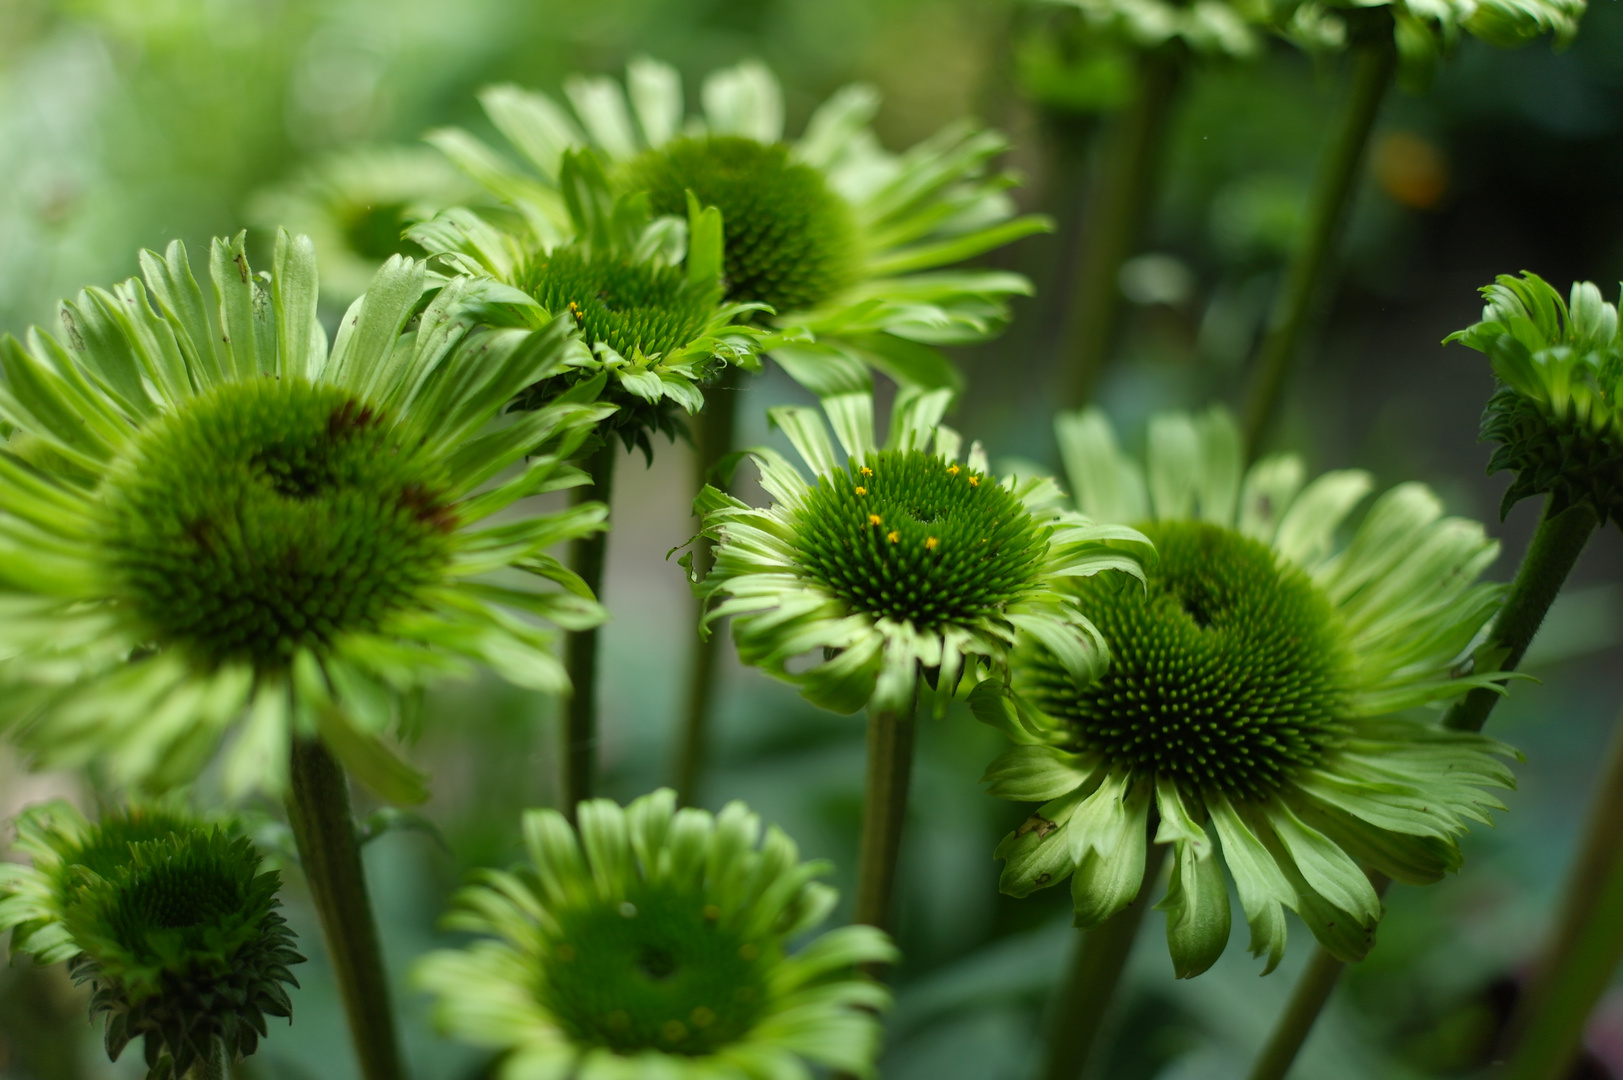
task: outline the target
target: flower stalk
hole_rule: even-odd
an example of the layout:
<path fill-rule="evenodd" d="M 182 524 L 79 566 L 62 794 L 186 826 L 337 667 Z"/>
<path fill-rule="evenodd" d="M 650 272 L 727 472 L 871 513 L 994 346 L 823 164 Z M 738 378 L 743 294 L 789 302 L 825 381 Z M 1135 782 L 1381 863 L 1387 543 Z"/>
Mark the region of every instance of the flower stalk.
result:
<path fill-rule="evenodd" d="M 1144 874 L 1138 896 L 1129 906 L 1094 929 L 1083 933 L 1075 948 L 1073 960 L 1059 1005 L 1053 1018 L 1045 1080 L 1074 1080 L 1083 1075 L 1108 1009 L 1125 968 L 1148 905 L 1147 900 L 1169 851 L 1168 845 L 1152 844 L 1146 853 Z"/>
<path fill-rule="evenodd" d="M 1505 604 L 1494 622 L 1486 642 L 1476 651 L 1479 667 L 1482 662 L 1497 663 L 1491 670 L 1513 672 L 1522 658 L 1590 536 L 1597 528 L 1597 515 L 1588 503 L 1576 503 L 1552 514 L 1549 503 L 1518 571 Z M 1453 706 L 1444 719 L 1444 725 L 1452 730 L 1479 731 L 1502 694 L 1494 689 L 1478 686 Z"/>
<path fill-rule="evenodd" d="M 288 817 L 322 928 L 364 1080 L 403 1080 L 405 1074 L 391 1007 L 391 994 L 371 905 L 344 771 L 321 741 L 297 738 L 292 745 Z"/>
<path fill-rule="evenodd" d="M 565 647 L 565 666 L 571 688 L 565 709 L 563 785 L 559 804 L 572 821 L 577 804 L 591 797 L 594 788 L 599 730 L 597 677 L 600 640 L 598 627 L 569 632 Z M 608 537 L 606 530 L 572 540 L 569 548 L 568 565 L 596 598 L 601 596 Z M 572 506 L 592 499 L 610 505 L 617 448 L 612 438 L 606 438 L 585 463 L 591 484 L 571 489 Z"/>
<path fill-rule="evenodd" d="M 918 685 L 916 676 L 905 706 L 870 708 L 867 729 L 867 765 L 864 808 L 858 867 L 858 881 L 852 921 L 888 930 L 893 912 L 893 896 L 907 806 L 915 742 Z"/>
<path fill-rule="evenodd" d="M 1313 316 L 1328 262 L 1355 190 L 1374 123 L 1397 70 L 1398 59 L 1389 24 L 1372 32 L 1354 51 L 1351 85 L 1340 123 L 1318 173 L 1310 201 L 1302 239 L 1291 260 L 1270 317 L 1268 328 L 1254 365 L 1244 419 L 1244 440 L 1248 460 L 1254 460 L 1276 421 L 1285 386 Z"/>
<path fill-rule="evenodd" d="M 1181 43 L 1174 42 L 1140 53 L 1136 95 L 1107 129 L 1096 193 L 1084 211 L 1076 291 L 1072 307 L 1071 353 L 1063 397 L 1074 408 L 1089 401 L 1115 339 L 1120 308 L 1119 271 L 1141 238 L 1155 193 L 1155 184 L 1188 53 Z"/>

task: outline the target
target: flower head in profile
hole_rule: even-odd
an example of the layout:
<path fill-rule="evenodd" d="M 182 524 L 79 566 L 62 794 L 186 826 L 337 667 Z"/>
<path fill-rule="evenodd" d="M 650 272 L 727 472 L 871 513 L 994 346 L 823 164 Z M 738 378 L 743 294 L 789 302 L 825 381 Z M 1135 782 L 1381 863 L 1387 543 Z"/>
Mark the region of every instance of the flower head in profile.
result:
<path fill-rule="evenodd" d="M 1588 503 L 1601 523 L 1623 519 L 1623 338 L 1616 306 L 1605 302 L 1597 286 L 1586 281 L 1573 284 L 1569 303 L 1538 276 L 1525 272 L 1520 279 L 1506 274 L 1481 290 L 1487 301 L 1481 321 L 1448 337 L 1488 355 L 1499 385 L 1483 414 L 1481 438 L 1499 444 L 1489 463 L 1489 473 L 1508 469 L 1514 476 L 1501 504 L 1502 517 L 1521 498 L 1549 493 L 1551 514 L 1575 504 Z"/>
<path fill-rule="evenodd" d="M 1372 484 L 1362 471 L 1331 472 L 1307 483 L 1299 458 L 1279 455 L 1243 471 L 1236 427 L 1226 412 L 1153 418 L 1144 469 L 1121 452 L 1104 416 L 1094 410 L 1060 417 L 1058 430 L 1079 507 L 1098 520 L 1135 524 L 1157 547 L 1145 588 L 1109 589 L 1099 580 L 1079 580 L 1073 591 L 1110 646 L 1110 670 L 1094 681 L 1080 681 L 1041 646 L 1018 651 L 1010 687 L 982 683 L 970 704 L 1020 743 L 993 762 L 985 774 L 995 795 L 1044 804 L 1000 846 L 1004 890 L 1019 896 L 1070 877 L 1078 926 L 1094 927 L 1139 895 L 1149 843 L 1171 845 L 1174 863 L 1164 907 L 1174 968 L 1184 978 L 1204 971 L 1226 948 L 1230 924 L 1225 865 L 1250 923 L 1252 952 L 1276 966 L 1286 945 L 1285 908 L 1293 909 L 1333 955 L 1356 960 L 1367 952 L 1381 908 L 1364 866 L 1403 882 L 1426 883 L 1459 866 L 1458 834 L 1500 806 L 1487 789 L 1512 786 L 1506 747 L 1482 737 L 1448 731 L 1417 711 L 1492 682 L 1489 675 L 1464 675 L 1456 667 L 1500 603 L 1501 587 L 1475 582 L 1498 550 L 1477 523 L 1444 516 L 1437 498 L 1421 484 L 1402 484 L 1377 500 L 1342 547 L 1336 533 Z"/>
<path fill-rule="evenodd" d="M 1176 41 L 1195 55 L 1247 59 L 1257 56 L 1263 48 L 1265 24 L 1273 14 L 1273 5 L 1265 0 L 1196 0 L 1186 5 L 1165 0 L 1046 0 L 1053 5 L 1077 10 L 1092 35 L 1110 42 L 1120 42 L 1138 50 L 1152 50 Z"/>
<path fill-rule="evenodd" d="M 724 300 L 722 276 L 723 242 L 720 213 L 690 201 L 679 216 L 652 217 L 644 194 L 615 194 L 595 152 L 565 151 L 557 167 L 561 198 L 568 215 L 568 239 L 546 244 L 502 230 L 470 210 L 455 207 L 409 229 L 409 235 L 429 251 L 448 257 L 471 274 L 485 274 L 512 288 L 492 294 L 483 314 L 488 320 L 538 328 L 558 316 L 572 319 L 586 348 L 575 351 L 561 372 L 520 392 L 514 406 L 530 410 L 563 398 L 593 394 L 618 408 L 601 426 L 652 457 L 651 431 L 674 437 L 681 428 L 680 412 L 694 413 L 703 405 L 703 391 L 731 367 L 759 369 L 756 351 L 767 333 L 747 320 L 757 306 Z"/>
<path fill-rule="evenodd" d="M 875 441 L 872 397 L 865 394 L 835 396 L 822 402 L 841 446 L 836 451 L 816 410 L 789 406 L 770 413 L 815 474 L 809 482 L 792 463 L 768 448 L 752 452 L 773 505 L 760 510 L 710 487 L 698 497 L 706 535 L 715 540 L 714 565 L 697 590 L 713 603 L 706 621 L 729 615 L 740 658 L 794 684 L 812 702 L 839 712 L 907 706 L 921 672 L 949 694 L 982 663 L 1001 669 L 1016 641 L 1030 637 L 1044 642 L 1068 672 L 1084 682 L 1107 663 L 1099 634 L 1061 581 L 1112 570 L 1141 575 L 1135 554 L 1149 551 L 1141 535 L 1127 527 L 1095 524 L 1059 506 L 1062 497 L 1051 481 L 992 477 L 978 443 L 960 461 L 960 435 L 940 423 L 951 392 L 905 390 L 899 394 L 885 443 Z M 820 650 L 822 661 L 793 672 L 790 661 Z"/>
<path fill-rule="evenodd" d="M 519 685 L 556 692 L 568 684 L 536 615 L 569 628 L 596 623 L 602 614 L 577 579 L 544 552 L 558 541 L 601 529 L 602 505 L 490 524 L 489 516 L 536 492 L 575 482 L 562 462 L 609 407 L 565 402 L 499 426 L 491 424 L 517 391 L 559 371 L 569 350 L 570 326 L 471 332 L 479 282 L 459 277 L 430 288 L 423 263 L 392 258 L 346 315 L 331 350 L 316 315 L 317 279 L 311 242 L 282 234 L 271 276 L 253 275 L 239 238 L 213 244 L 213 303 L 206 302 L 180 245 L 143 257 L 145 280 L 89 291 L 63 306 L 64 341 L 40 332 L 0 342 L 0 414 L 17 431 L 0 455 L 0 676 L 5 686 L 2 721 L 37 761 L 68 766 L 99 760 L 116 782 L 162 789 L 191 780 L 227 740 L 221 778 L 229 794 L 283 787 L 293 737 L 321 738 L 357 777 L 388 799 L 421 798 L 422 780 L 387 748 L 384 737 L 399 731 L 398 695 L 483 664 Z"/>
<path fill-rule="evenodd" d="M 81 865 L 76 893 L 65 911 L 64 925 L 78 951 L 69 964 L 74 981 L 91 985 L 91 1013 L 106 1015 L 104 1043 L 109 1057 L 116 1061 L 130 1042 L 142 1037 L 148 1080 L 178 1080 L 189 1075 L 224 1075 L 224 1068 L 254 1053 L 267 1030 L 266 1017 L 291 1018 L 292 1007 L 285 985 L 298 986 L 290 968 L 305 959 L 294 950 L 294 936 L 278 910 L 279 874 L 260 870 L 261 859 L 249 840 L 218 829 L 193 826 L 158 839 L 127 843 L 124 859 L 103 874 Z"/>
<path fill-rule="evenodd" d="M 886 989 L 856 972 L 857 965 L 892 962 L 896 952 L 882 931 L 861 924 L 830 931 L 791 953 L 789 944 L 821 924 L 834 904 L 833 891 L 813 880 L 827 865 L 800 862 L 795 843 L 774 827 L 762 832 L 760 818 L 736 801 L 717 814 L 675 807 L 674 793 L 663 789 L 622 808 L 604 799 L 580 803 L 578 832 L 553 810 L 529 811 L 524 820 L 528 863 L 510 872 L 490 871 L 460 895 L 447 926 L 485 936 L 466 948 L 432 953 L 417 966 L 417 984 L 439 996 L 436 1013 L 441 1028 L 460 1040 L 505 1051 L 500 1077 L 568 1076 L 583 1080 L 652 1076 L 681 1080 L 809 1079 L 816 1065 L 871 1078 L 879 1041 L 878 1011 L 890 1003 Z"/>
<path fill-rule="evenodd" d="M 766 68 L 754 62 L 711 73 L 702 86 L 703 114 L 686 116 L 680 76 L 666 64 L 644 59 L 630 64 L 625 87 L 606 77 L 578 77 L 565 84 L 572 111 L 545 95 L 506 85 L 485 90 L 481 100 L 491 121 L 526 162 L 523 170 L 460 129 L 436 131 L 429 138 L 493 194 L 516 207 L 544 245 L 570 236 L 560 173 L 566 150 L 590 144 L 607 157 L 622 190 L 645 192 L 654 215 L 685 215 L 688 195 L 720 211 L 725 233 L 724 273 L 729 301 L 769 307 L 768 322 L 784 334 L 770 350 L 789 374 L 820 395 L 865 389 L 872 366 L 915 386 L 955 386 L 957 372 L 932 346 L 984 340 L 1006 325 L 1008 297 L 1031 290 L 1018 274 L 945 268 L 1048 226 L 1040 217 L 1017 217 L 1005 191 L 1012 179 L 988 166 L 1008 145 L 1001 136 L 960 122 L 898 156 L 883 150 L 868 124 L 879 108 L 876 92 L 863 85 L 840 90 L 813 115 L 799 140 L 786 138 L 781 87 Z"/>

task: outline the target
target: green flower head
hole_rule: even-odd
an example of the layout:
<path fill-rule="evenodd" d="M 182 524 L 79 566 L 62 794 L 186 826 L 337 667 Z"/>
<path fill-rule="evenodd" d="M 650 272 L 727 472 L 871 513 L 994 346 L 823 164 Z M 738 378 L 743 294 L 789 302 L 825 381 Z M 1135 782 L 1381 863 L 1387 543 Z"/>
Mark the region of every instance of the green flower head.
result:
<path fill-rule="evenodd" d="M 321 737 L 355 775 L 388 799 L 421 798 L 423 780 L 385 748 L 401 693 L 484 664 L 519 685 L 556 693 L 568 683 L 536 615 L 570 628 L 596 624 L 602 612 L 546 548 L 601 528 L 602 505 L 487 525 L 484 519 L 524 497 L 580 479 L 562 463 L 610 407 L 566 402 L 498 426 L 492 423 L 517 391 L 562 370 L 573 339 L 566 319 L 539 330 L 471 330 L 482 283 L 466 278 L 430 281 L 422 263 L 394 257 L 346 315 L 331 351 L 316 315 L 317 278 L 311 241 L 281 234 L 271 276 L 252 274 L 239 238 L 213 244 L 213 304 L 206 303 L 180 245 L 143 257 L 145 280 L 86 292 L 63 306 L 64 342 L 39 331 L 0 343 L 0 415 L 21 434 L 0 455 L 0 680 L 6 684 L 2 720 L 38 761 L 66 766 L 99 760 L 120 783 L 164 789 L 193 779 L 231 733 L 220 776 L 228 795 L 283 787 L 292 737 Z"/>
<path fill-rule="evenodd" d="M 1157 545 L 1144 589 L 1106 589 L 1098 579 L 1077 580 L 1073 592 L 1109 644 L 1110 670 L 1091 682 L 1079 680 L 1039 645 L 1017 651 L 1011 684 L 983 683 L 970 700 L 977 713 L 1020 743 L 991 763 L 985 778 L 996 796 L 1045 804 L 1000 845 L 1004 891 L 1021 896 L 1071 876 L 1077 926 L 1092 928 L 1138 896 L 1149 842 L 1171 845 L 1175 863 L 1163 907 L 1174 969 L 1181 978 L 1204 972 L 1226 948 L 1230 924 L 1225 864 L 1250 924 L 1252 949 L 1272 971 L 1286 948 L 1285 907 L 1294 910 L 1329 951 L 1351 961 L 1367 952 L 1381 908 L 1362 866 L 1410 883 L 1431 882 L 1460 864 L 1457 836 L 1500 804 L 1484 789 L 1513 786 L 1511 772 L 1494 756 L 1514 753 L 1487 738 L 1448 731 L 1412 712 L 1492 683 L 1489 675 L 1463 675 L 1457 666 L 1500 603 L 1502 588 L 1474 582 L 1498 551 L 1476 522 L 1444 517 L 1436 496 L 1419 484 L 1400 485 L 1377 500 L 1343 547 L 1336 532 L 1372 484 L 1362 471 L 1332 472 L 1307 484 L 1297 457 L 1270 457 L 1244 472 L 1237 430 L 1226 412 L 1152 419 L 1146 469 L 1122 454 L 1102 413 L 1091 410 L 1058 420 L 1061 444 L 1080 508 L 1100 521 L 1133 523 Z"/>
<path fill-rule="evenodd" d="M 1481 290 L 1487 301 L 1481 321 L 1448 337 L 1488 355 L 1499 385 L 1482 416 L 1481 438 L 1499 444 L 1489 463 L 1489 473 L 1508 470 L 1514 478 L 1501 503 L 1501 517 L 1521 498 L 1548 492 L 1553 513 L 1578 503 L 1589 503 L 1603 526 L 1608 519 L 1623 521 L 1623 340 L 1616 306 L 1606 303 L 1596 285 L 1583 281 L 1572 286 L 1570 304 L 1538 276 L 1525 272 L 1520 279 L 1505 274 Z"/>
<path fill-rule="evenodd" d="M 106 1014 L 105 1047 L 114 1061 L 134 1038 L 143 1037 L 148 1080 L 179 1080 L 196 1066 L 234 1062 L 253 1053 L 266 1030 L 266 1016 L 291 1018 L 291 1003 L 284 985 L 298 985 L 289 968 L 305 959 L 294 950 L 294 937 L 279 912 L 277 872 L 260 872 L 260 857 L 246 837 L 233 838 L 218 828 L 192 827 L 160 839 L 128 843 L 123 860 L 103 874 L 81 864 L 76 894 L 65 911 L 65 926 L 79 952 L 69 963 L 75 981 L 92 985 L 91 1014 Z"/>
<path fill-rule="evenodd" d="M 1271 0 L 1196 0 L 1192 3 L 1177 3 L 1166 0 L 1046 0 L 1050 3 L 1079 11 L 1086 25 L 1097 35 L 1143 50 L 1155 49 L 1177 41 L 1198 56 L 1250 59 L 1262 53 L 1265 24 L 1274 13 Z"/>
<path fill-rule="evenodd" d="M 882 931 L 859 924 L 820 935 L 792 954 L 789 945 L 825 920 L 835 901 L 832 890 L 814 881 L 827 865 L 800 862 L 794 842 L 774 827 L 762 834 L 761 820 L 741 803 L 731 803 L 718 814 L 675 808 L 674 792 L 662 789 L 622 808 L 604 799 L 580 803 L 578 832 L 553 810 L 530 811 L 523 822 L 529 863 L 509 872 L 490 871 L 461 894 L 447 927 L 488 936 L 466 948 L 432 953 L 417 965 L 417 983 L 439 996 L 436 1019 L 455 1038 L 507 1052 L 498 1075 L 511 1080 L 540 1076 L 600 1080 L 655 1076 L 679 1080 L 811 1080 L 814 1065 L 871 1078 L 880 1037 L 876 1013 L 890 1003 L 884 987 L 855 973 L 857 965 L 895 961 L 895 950 Z"/>
<path fill-rule="evenodd" d="M 526 161 L 522 171 L 460 129 L 434 132 L 429 139 L 496 196 L 515 206 L 542 241 L 571 235 L 562 195 L 562 164 L 569 148 L 592 145 L 614 163 L 613 175 L 623 190 L 644 192 L 655 215 L 683 215 L 689 195 L 719 210 L 725 234 L 725 277 L 730 301 L 767 305 L 780 335 L 770 350 L 789 374 L 820 395 L 868 389 L 870 366 L 916 386 L 954 386 L 959 376 L 933 346 L 985 340 L 1007 324 L 1007 298 L 1031 291 L 1024 277 L 1000 272 L 942 269 L 1049 226 L 1041 217 L 1017 217 L 1005 191 L 1013 179 L 988 167 L 1007 146 L 1001 136 L 958 123 L 899 156 L 883 151 L 868 124 L 878 108 L 878 95 L 866 85 L 842 89 L 813 115 L 798 141 L 785 137 L 782 90 L 767 68 L 751 62 L 710 74 L 701 88 L 702 115 L 687 116 L 680 75 L 667 65 L 643 58 L 629 65 L 625 87 L 607 77 L 578 77 L 565 84 L 572 111 L 541 94 L 511 86 L 490 87 L 481 97 L 488 117 Z"/>
<path fill-rule="evenodd" d="M 1107 662 L 1099 633 L 1059 582 L 1114 569 L 1141 576 L 1133 551 L 1148 552 L 1142 536 L 1130 528 L 1097 525 L 1057 506 L 1061 495 L 1050 480 L 995 479 L 977 443 L 960 463 L 961 438 L 940 422 L 950 396 L 948 390 L 900 392 L 884 445 L 874 439 L 873 399 L 864 393 L 831 397 L 822 402 L 842 448 L 837 453 L 816 410 L 794 407 L 774 409 L 771 415 L 815 473 L 811 483 L 781 455 L 763 448 L 752 454 L 773 504 L 762 510 L 708 487 L 695 504 L 715 545 L 715 563 L 697 591 L 713 604 L 705 621 L 730 616 L 740 658 L 798 686 L 807 699 L 836 711 L 905 707 L 921 672 L 949 694 L 981 663 L 1001 668 L 1017 639 L 1043 640 L 1075 677 L 1084 681 Z M 819 649 L 825 659 L 813 666 L 791 672 L 789 661 Z"/>

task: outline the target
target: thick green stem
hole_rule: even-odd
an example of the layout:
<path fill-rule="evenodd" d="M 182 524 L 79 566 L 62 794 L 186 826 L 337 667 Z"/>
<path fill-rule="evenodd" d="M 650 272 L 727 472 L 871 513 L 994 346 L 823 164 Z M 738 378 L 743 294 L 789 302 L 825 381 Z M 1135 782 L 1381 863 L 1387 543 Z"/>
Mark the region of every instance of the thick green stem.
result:
<path fill-rule="evenodd" d="M 1494 654 L 1502 654 L 1496 670 L 1514 672 L 1597 524 L 1596 513 L 1586 504 L 1576 504 L 1552 515 L 1548 504 L 1504 604 L 1494 622 L 1487 640 L 1475 655 L 1491 661 Z M 1444 726 L 1456 730 L 1479 731 L 1502 695 L 1486 688 L 1476 688 L 1450 708 L 1444 719 Z"/>
<path fill-rule="evenodd" d="M 200 1060 L 188 1070 L 182 1080 L 228 1080 L 231 1074 L 231 1070 L 223 1042 L 215 1040 L 207 1057 Z"/>
<path fill-rule="evenodd" d="M 321 926 L 364 1080 L 405 1080 L 391 1006 L 391 994 L 360 855 L 360 848 L 343 769 L 319 740 L 299 738 L 293 744 L 290 768 L 289 821 Z"/>
<path fill-rule="evenodd" d="M 1247 1080 L 1284 1080 L 1347 965 L 1319 945 L 1294 988 L 1285 1009 L 1280 1015 Z M 1383 874 L 1366 870 L 1378 897 L 1383 895 L 1392 882 Z"/>
<path fill-rule="evenodd" d="M 1153 201 L 1156 179 L 1185 62 L 1185 49 L 1175 43 L 1140 54 L 1135 99 L 1112 121 L 1102 145 L 1097 185 L 1085 211 L 1075 292 L 1070 314 L 1070 362 L 1061 379 L 1062 399 L 1072 408 L 1087 403 L 1115 341 L 1120 309 L 1119 270 L 1140 242 Z"/>
<path fill-rule="evenodd" d="M 688 693 L 676 766 L 675 786 L 680 806 L 696 805 L 709 749 L 711 715 L 722 635 L 714 632 L 703 636 L 695 633 L 690 658 Z M 695 470 L 692 487 L 696 495 L 711 480 L 711 471 L 733 449 L 740 369 L 729 368 L 717 383 L 706 391 L 706 405 L 698 415 L 694 430 Z M 701 577 L 708 572 L 712 563 L 712 545 L 709 539 L 699 535 L 692 548 L 692 572 Z M 695 624 L 702 615 L 702 603 L 695 614 Z"/>
<path fill-rule="evenodd" d="M 1075 1080 L 1084 1075 L 1114 993 L 1120 981 L 1147 908 L 1149 895 L 1170 848 L 1166 845 L 1150 843 L 1140 891 L 1128 907 L 1095 928 L 1081 934 L 1074 951 L 1072 967 L 1052 1022 L 1045 1080 Z"/>
<path fill-rule="evenodd" d="M 600 628 L 569 632 L 565 645 L 565 665 L 572 689 L 565 708 L 563 777 L 560 803 L 563 814 L 573 822 L 578 803 L 593 796 L 599 735 L 597 681 Z M 602 531 L 571 541 L 568 554 L 569 566 L 601 601 L 608 532 Z M 592 484 L 572 489 L 571 502 L 576 504 L 594 499 L 611 505 L 614 468 L 618 449 L 611 434 L 585 463 Z"/>
<path fill-rule="evenodd" d="M 1509 1062 L 1503 1080 L 1560 1080 L 1567 1075 L 1580 1049 L 1586 1021 L 1623 957 L 1623 856 L 1623 717 L 1621 713 L 1613 730 L 1608 758 L 1569 879 L 1555 934 L 1536 971 L 1530 989 L 1522 996 L 1508 1030 Z"/>
<path fill-rule="evenodd" d="M 868 716 L 866 785 L 853 922 L 889 929 L 892 912 L 893 895 L 908 798 L 916 728 L 915 719 L 918 693 L 917 677 L 907 705 L 901 709 L 871 709 Z"/>
<path fill-rule="evenodd" d="M 1249 458 L 1255 458 L 1274 424 L 1289 374 L 1314 314 L 1329 258 L 1348 211 L 1379 109 L 1391 85 L 1396 68 L 1396 53 L 1390 30 L 1384 28 L 1354 49 L 1352 85 L 1336 132 L 1317 173 L 1308 209 L 1305 233 L 1290 262 L 1253 369 L 1244 422 L 1245 444 Z"/>

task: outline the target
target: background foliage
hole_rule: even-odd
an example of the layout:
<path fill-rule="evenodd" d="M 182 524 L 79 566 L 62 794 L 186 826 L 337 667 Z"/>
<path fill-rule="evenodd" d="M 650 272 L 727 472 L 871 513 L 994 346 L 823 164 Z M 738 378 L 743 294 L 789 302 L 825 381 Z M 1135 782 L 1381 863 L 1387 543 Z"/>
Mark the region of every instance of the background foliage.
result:
<path fill-rule="evenodd" d="M 643 52 L 680 66 L 693 94 L 704 71 L 751 56 L 766 60 L 786 81 L 791 132 L 821 98 L 850 79 L 873 81 L 886 95 L 879 131 L 899 147 L 970 111 L 1010 131 L 1026 207 L 1053 213 L 1061 227 L 998 256 L 1039 283 L 1003 339 L 962 356 L 972 387 L 953 423 L 999 452 L 1055 463 L 1049 423 L 1087 135 L 1097 119 L 1066 107 L 1078 96 L 1052 52 L 1071 30 L 1063 13 L 996 0 L 593 0 L 0 0 L 0 329 L 50 321 L 57 297 L 134 272 L 134 251 L 180 237 L 195 246 L 246 223 L 263 188 L 292 180 L 329 150 L 359 143 L 412 143 L 426 128 L 456 122 L 483 131 L 473 92 L 502 79 L 555 91 L 569 71 L 614 72 Z M 1288 404 L 1283 438 L 1319 468 L 1362 465 L 1386 483 L 1413 478 L 1434 484 L 1455 511 L 1491 521 L 1505 480 L 1484 478 L 1475 426 L 1492 381 L 1479 355 L 1437 342 L 1477 316 L 1476 287 L 1501 272 L 1530 268 L 1555 283 L 1623 278 L 1623 6 L 1598 0 L 1571 51 L 1495 52 L 1467 39 L 1426 97 L 1396 96 L 1384 112 L 1329 320 Z M 1304 1080 L 1472 1074 L 1483 1039 L 1546 921 L 1605 740 L 1623 697 L 1623 544 L 1614 529 L 1592 542 L 1527 665 L 1544 683 L 1518 686 L 1494 730 L 1529 755 L 1501 828 L 1467 839 L 1467 875 L 1426 890 L 1394 889 L 1375 956 L 1355 970 L 1295 1073 Z M 1100 399 L 1129 433 L 1154 409 L 1237 397 L 1242 371 L 1294 229 L 1344 72 L 1277 44 L 1257 63 L 1204 68 L 1179 112 L 1151 240 L 1121 277 L 1131 307 L 1126 334 Z M 997 895 L 992 847 L 1024 810 L 984 796 L 974 781 L 998 737 L 957 713 L 925 725 L 898 921 L 905 962 L 884 1071 L 895 1080 L 1016 1080 L 1035 1069 L 1043 1007 L 1070 932 L 1064 889 L 1019 902 Z M 434 762 L 435 800 L 366 848 L 393 971 L 432 944 L 444 898 L 469 867 L 514 859 L 518 811 L 552 798 L 556 741 L 550 703 L 489 682 L 439 693 L 420 759 Z M 625 800 L 667 781 L 693 606 L 668 550 L 688 538 L 686 446 L 622 464 L 605 601 L 618 616 L 606 631 L 605 793 Z M 705 803 L 740 797 L 796 835 L 804 852 L 853 867 L 862 782 L 862 720 L 832 718 L 731 661 L 724 675 L 720 757 Z M 1308 949 L 1298 932 L 1283 971 L 1262 982 L 1239 947 L 1199 980 L 1175 984 L 1161 949 L 1139 950 L 1108 1076 L 1218 1079 L 1240 1074 Z M 0 973 L 0 1077 L 52 1080 L 114 1075 L 60 972 L 18 966 Z M 333 985 L 312 948 L 290 1031 L 273 1029 L 251 1073 L 280 1080 L 346 1080 L 349 1060 Z M 429 1031 L 421 999 L 407 994 L 407 1033 L 418 1076 L 476 1077 L 484 1063 Z M 1596 1013 L 1586 1076 L 1623 1076 L 1623 992 Z M 0 814 L 64 789 L 88 799 L 64 777 L 31 777 L 0 763 Z M 772 373 L 747 391 L 745 444 L 767 441 L 763 408 L 801 393 Z M 1507 545 L 1496 576 L 1508 578 L 1537 514 L 1527 502 L 1497 529 Z M 319 933 L 292 873 L 288 914 L 309 941 Z"/>

